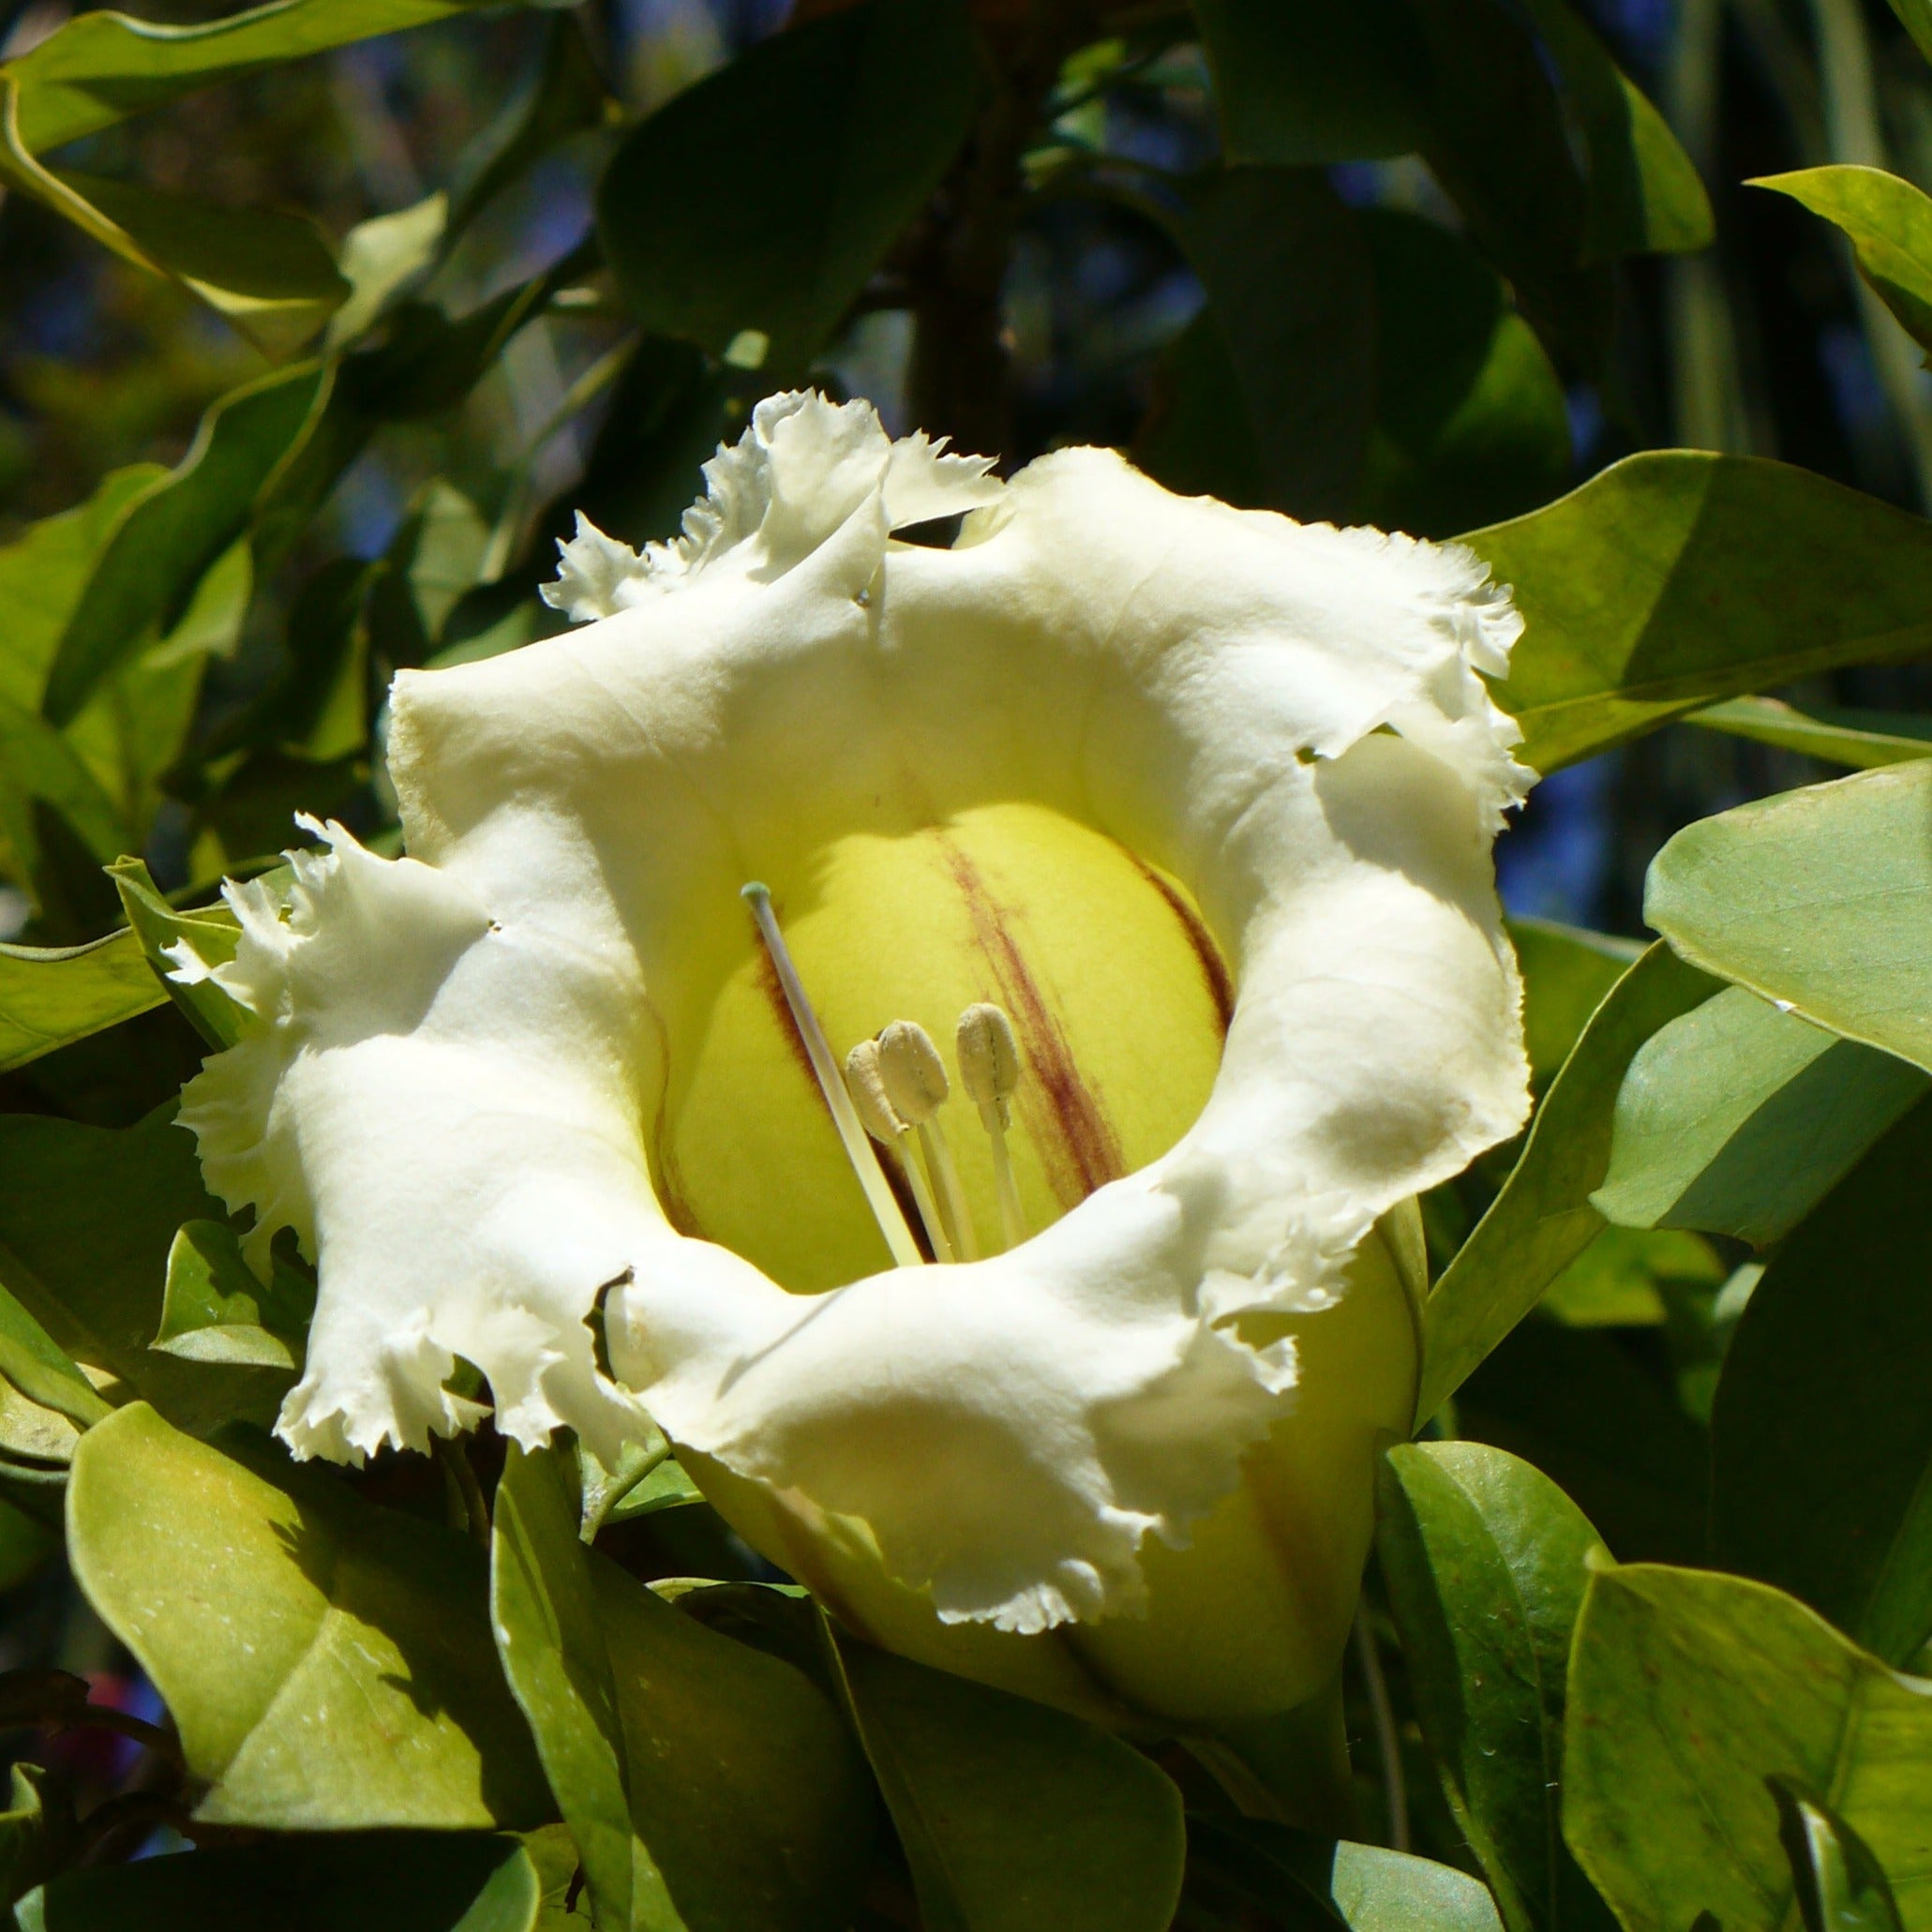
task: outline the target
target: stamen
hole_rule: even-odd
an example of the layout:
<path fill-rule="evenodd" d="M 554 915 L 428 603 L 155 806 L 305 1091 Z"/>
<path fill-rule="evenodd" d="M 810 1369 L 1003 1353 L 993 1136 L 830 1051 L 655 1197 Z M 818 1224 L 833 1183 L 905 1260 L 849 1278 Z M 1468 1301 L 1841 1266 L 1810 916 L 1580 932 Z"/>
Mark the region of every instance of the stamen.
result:
<path fill-rule="evenodd" d="M 778 927 L 767 887 L 754 880 L 740 890 L 754 918 L 849 1161 L 895 1264 L 904 1266 L 922 1265 L 923 1258 L 886 1179 Z"/>
<path fill-rule="evenodd" d="M 884 1076 L 880 1046 L 877 1041 L 862 1041 L 846 1056 L 845 1073 L 859 1116 L 868 1132 L 879 1143 L 896 1147 L 936 1259 L 950 1264 L 955 1257 L 950 1233 L 936 1205 L 925 1176 L 905 1145 L 911 1128 L 893 1104 Z"/>
<path fill-rule="evenodd" d="M 953 1248 L 966 1260 L 979 1259 L 976 1234 L 938 1110 L 950 1095 L 951 1085 L 939 1052 L 927 1031 L 915 1021 L 892 1021 L 878 1036 L 879 1066 L 888 1097 L 900 1116 L 916 1130 Z"/>
<path fill-rule="evenodd" d="M 963 1011 L 957 1025 L 955 1045 L 963 1087 L 978 1106 L 982 1124 L 989 1135 L 1005 1247 L 1011 1249 L 1026 1240 L 1026 1229 L 1005 1135 L 1011 1123 L 1010 1100 L 1019 1082 L 1021 1066 L 1016 1038 L 1007 1014 L 996 1004 L 979 1001 Z"/>

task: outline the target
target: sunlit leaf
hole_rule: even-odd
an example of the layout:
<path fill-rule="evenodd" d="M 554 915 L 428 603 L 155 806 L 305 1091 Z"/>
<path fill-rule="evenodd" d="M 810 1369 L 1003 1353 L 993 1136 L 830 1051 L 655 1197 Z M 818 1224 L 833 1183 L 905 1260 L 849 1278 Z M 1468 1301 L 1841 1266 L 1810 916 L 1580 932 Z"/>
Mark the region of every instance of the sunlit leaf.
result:
<path fill-rule="evenodd" d="M 1851 241 L 1859 273 L 1922 348 L 1932 349 L 1932 200 L 1911 184 L 1880 169 L 1855 165 L 1833 165 L 1760 177 L 1749 184 L 1785 194 L 1841 229 Z"/>
<path fill-rule="evenodd" d="M 1928 1086 L 1928 1075 L 1903 1060 L 1826 1032 L 1736 986 L 1660 1028 L 1635 1055 L 1617 1099 L 1611 1157 L 1604 1185 L 1591 1196 L 1599 1212 L 1630 1228 L 1701 1228 L 1767 1246 L 1795 1226 Z"/>
<path fill-rule="evenodd" d="M 83 946 L 59 949 L 38 949 L 0 942 L 0 1072 L 166 1003 L 167 994 L 149 967 L 138 938 L 127 930 Z"/>
<path fill-rule="evenodd" d="M 1719 1382 L 1714 1414 L 1714 1547 L 1724 1564 L 1793 1592 L 1890 1662 L 1908 1663 L 1932 1634 L 1932 1408 L 1924 1398 L 1932 1374 L 1932 1336 L 1925 1319 L 1925 1256 L 1932 1248 L 1932 1206 L 1925 1186 L 1932 1164 L 1932 1107 L 1922 1103 L 1897 1124 L 1776 1253 L 1741 1318 Z"/>
<path fill-rule="evenodd" d="M 1506 923 L 1524 983 L 1524 1030 L 1534 1086 L 1541 1090 L 1560 1069 L 1594 1011 L 1643 951 L 1642 943 L 1531 917 L 1514 916 Z"/>
<path fill-rule="evenodd" d="M 225 1223 L 196 1220 L 182 1225 L 169 1252 L 160 1321 L 152 1347 L 187 1360 L 294 1370 L 301 1367 L 307 1325 L 314 1310 L 314 1282 L 277 1255 L 267 1283 L 258 1280 L 242 1256 L 238 1238 Z"/>
<path fill-rule="evenodd" d="M 412 1825 L 451 1830 L 535 1824 L 553 1813 L 523 1725 L 496 1665 L 487 1622 L 486 1558 L 463 1535 L 360 1502 L 336 1476 L 290 1464 L 280 1452 L 236 1436 L 222 1449 L 175 1431 L 145 1404 L 132 1404 L 89 1431 L 77 1449 L 68 1494 L 69 1556 L 90 1603 L 152 1677 L 178 1728 L 190 1772 L 212 1786 L 198 1811 L 210 1821 L 311 1831 Z"/>
<path fill-rule="evenodd" d="M 1564 1829 L 1579 1860 L 1627 1926 L 1689 1926 L 1706 1910 L 1722 1926 L 1779 1926 L 1797 1918 L 1791 1873 L 1780 1843 L 1778 1808 L 1766 1780 L 1783 1776 L 1807 1791 L 1831 1792 L 1834 1807 L 1892 1873 L 1900 1913 L 1910 1926 L 1932 1909 L 1932 1873 L 1925 1859 L 1925 1765 L 1932 1749 L 1932 1686 L 1889 1670 L 1790 1596 L 1759 1583 L 1700 1572 L 1642 1565 L 1596 1573 L 1587 1591 L 1570 1671 Z"/>
<path fill-rule="evenodd" d="M 836 1932 L 846 1925 L 869 1845 L 871 1816 L 861 1763 L 846 1730 L 821 1691 L 790 1665 L 703 1627 L 579 1540 L 580 1506 L 569 1463 L 552 1451 L 530 1456 L 513 1448 L 497 1493 L 492 1604 L 498 1649 L 582 1859 L 599 1924 L 643 1932 L 727 1932 L 756 1925 L 778 1932 Z"/>
<path fill-rule="evenodd" d="M 1603 1548 L 1590 1522 L 1554 1483 L 1523 1461 L 1478 1443 L 1403 1444 L 1387 1452 L 1378 1482 L 1378 1549 L 1416 1707 L 1457 1823 L 1475 1850 L 1511 1923 L 1580 1928 L 1614 1923 L 1561 1844 L 1560 1828 L 1565 1674 L 1590 1555 Z"/>
<path fill-rule="evenodd" d="M 1833 1032 L 1886 1051 L 1932 1071 L 1932 763 L 1917 761 L 1876 770 L 1735 808 L 1688 827 L 1670 840 L 1651 865 L 1644 916 L 1687 961 L 1745 985 Z"/>
<path fill-rule="evenodd" d="M 1523 724 L 1525 760 L 1546 773 L 1717 699 L 1788 681 L 1838 665 L 1907 659 L 1932 649 L 1932 524 L 1806 472 L 1765 460 L 1676 450 L 1630 457 L 1550 507 L 1465 538 L 1514 591 L 1527 625 L 1497 699 Z"/>
<path fill-rule="evenodd" d="M 1657 945 L 1628 969 L 1595 1013 L 1540 1106 L 1521 1155 L 1502 1191 L 1439 1281 L 1424 1310 L 1424 1370 L 1415 1420 L 1427 1421 L 1606 1225 L 1588 1197 L 1603 1179 L 1610 1154 L 1614 1099 L 1633 1054 L 1658 1027 L 1711 996 L 1715 983 Z"/>
<path fill-rule="evenodd" d="M 1685 723 L 1769 744 L 1860 770 L 1932 756 L 1932 719 L 1922 715 L 1809 705 L 1803 711 L 1778 699 L 1750 696 L 1728 700 L 1685 715 Z"/>
<path fill-rule="evenodd" d="M 171 950 L 186 946 L 195 959 L 211 967 L 232 960 L 240 935 L 235 915 L 224 905 L 214 905 L 190 913 L 178 912 L 156 889 L 143 861 L 124 858 L 107 869 L 120 898 L 122 908 L 158 982 L 211 1047 L 220 1049 L 235 1044 L 242 1032 L 242 1011 L 229 995 L 210 978 L 184 981 L 175 977 L 182 960 Z"/>
<path fill-rule="evenodd" d="M 1638 1229 L 1612 1225 L 1602 1230 L 1548 1289 L 1538 1305 L 1540 1312 L 1572 1327 L 1658 1325 L 1670 1318 L 1665 1295 L 1687 1289 L 1708 1292 L 1722 1282 L 1727 1272 L 1709 1244 L 1693 1234 L 1673 1230 Z"/>

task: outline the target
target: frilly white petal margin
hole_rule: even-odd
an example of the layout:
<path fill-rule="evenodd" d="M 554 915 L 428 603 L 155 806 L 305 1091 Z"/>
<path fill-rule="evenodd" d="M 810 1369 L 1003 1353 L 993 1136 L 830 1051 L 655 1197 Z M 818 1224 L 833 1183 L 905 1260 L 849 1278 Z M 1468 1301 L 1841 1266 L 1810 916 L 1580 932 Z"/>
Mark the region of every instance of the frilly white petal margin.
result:
<path fill-rule="evenodd" d="M 232 889 L 243 937 L 232 964 L 201 966 L 248 1010 L 247 1034 L 190 1086 L 184 1114 L 222 1197 L 256 1209 L 256 1251 L 286 1223 L 318 1260 L 322 1295 L 307 1370 L 278 1425 L 297 1453 L 347 1457 L 463 1426 L 467 1412 L 442 1385 L 458 1355 L 486 1371 L 503 1430 L 527 1444 L 566 1422 L 606 1455 L 644 1405 L 678 1444 L 757 1484 L 798 1520 L 860 1519 L 898 1577 L 929 1592 L 940 1616 L 1028 1632 L 1136 1609 L 1146 1536 L 1180 1546 L 1294 1393 L 1293 1344 L 1254 1345 L 1254 1319 L 1326 1308 L 1376 1219 L 1516 1131 L 1528 1108 L 1518 981 L 1493 893 L 1490 839 L 1531 780 L 1482 679 L 1502 671 L 1520 622 L 1467 551 L 1175 499 L 1106 451 L 1059 451 L 1003 485 L 919 437 L 891 442 L 867 407 L 790 394 L 761 404 L 741 443 L 713 459 L 681 539 L 637 555 L 583 526 L 549 598 L 591 626 L 480 664 L 397 678 L 389 753 L 412 859 L 382 861 L 331 826 L 329 854 L 301 858 L 287 908 L 260 887 Z M 801 863 L 911 784 L 939 819 L 992 800 L 1027 799 L 1081 819 L 1188 885 L 1236 967 L 1240 988 L 1213 1093 L 1197 1123 L 1161 1160 L 1095 1192 L 1048 1231 L 992 1262 L 869 1278 L 818 1297 L 790 1296 L 735 1254 L 673 1232 L 651 1189 L 646 1146 L 667 1047 L 651 1031 L 652 992 L 693 921 L 717 919 L 776 846 Z M 891 544 L 893 528 L 971 511 L 951 550 Z M 584 1318 L 602 1295 L 617 1387 L 598 1372 Z"/>

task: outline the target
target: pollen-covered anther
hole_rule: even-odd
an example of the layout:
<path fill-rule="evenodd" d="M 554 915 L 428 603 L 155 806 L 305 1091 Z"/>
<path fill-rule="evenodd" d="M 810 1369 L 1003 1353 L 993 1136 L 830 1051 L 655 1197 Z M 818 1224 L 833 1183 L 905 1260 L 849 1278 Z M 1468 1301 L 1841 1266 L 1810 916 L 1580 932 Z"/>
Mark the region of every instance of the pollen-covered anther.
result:
<path fill-rule="evenodd" d="M 938 1110 L 951 1094 L 951 1083 L 936 1045 L 924 1028 L 913 1020 L 891 1022 L 877 1037 L 879 1069 L 889 1100 L 902 1117 L 915 1129 L 951 1243 L 960 1259 L 978 1259 L 976 1234 Z"/>
<path fill-rule="evenodd" d="M 936 1259 L 947 1263 L 956 1258 L 950 1227 L 939 1210 L 928 1181 L 907 1146 L 913 1129 L 893 1101 L 885 1074 L 884 1057 L 878 1039 L 859 1041 L 846 1056 L 845 1078 L 859 1117 L 874 1139 L 896 1150 Z"/>
<path fill-rule="evenodd" d="M 955 1050 L 963 1087 L 975 1102 L 989 1137 L 1005 1247 L 1011 1249 L 1026 1239 L 1026 1230 L 1005 1134 L 1011 1123 L 1011 1097 L 1019 1085 L 1021 1066 L 1017 1041 L 1011 1021 L 1002 1009 L 993 1002 L 976 1002 L 962 1011 L 955 1029 Z"/>

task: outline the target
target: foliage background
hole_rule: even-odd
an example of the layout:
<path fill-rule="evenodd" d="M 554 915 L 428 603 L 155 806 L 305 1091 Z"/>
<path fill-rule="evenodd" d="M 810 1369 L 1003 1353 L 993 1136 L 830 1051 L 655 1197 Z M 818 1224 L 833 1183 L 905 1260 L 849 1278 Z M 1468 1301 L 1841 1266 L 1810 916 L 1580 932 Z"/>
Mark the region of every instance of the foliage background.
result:
<path fill-rule="evenodd" d="M 60 949 L 205 901 L 220 875 L 271 864 L 298 806 L 384 835 L 381 695 L 394 668 L 516 647 L 555 622 L 533 596 L 576 507 L 632 543 L 673 531 L 701 460 L 766 389 L 806 377 L 1016 466 L 1059 443 L 1116 442 L 1168 483 L 1252 504 L 1449 535 L 1525 516 L 1635 453 L 1678 447 L 1783 459 L 1916 517 L 1932 492 L 1932 378 L 1832 225 L 1749 178 L 1836 161 L 1885 166 L 1932 189 L 1932 74 L 1898 15 L 1861 0 L 1485 0 L 1355 10 L 985 0 L 966 10 L 731 0 L 589 0 L 575 8 L 492 7 L 256 70 L 90 133 L 57 157 L 80 176 L 312 219 L 357 288 L 344 307 L 281 288 L 241 332 L 185 283 L 211 277 L 190 249 L 139 267 L 16 181 L 0 206 L 0 649 L 37 666 L 0 688 L 0 940 Z M 1920 1227 L 1885 1225 L 1880 1207 L 1922 1188 L 1921 1040 L 1797 996 L 1835 1035 L 1739 1101 L 1659 1060 L 1642 1092 L 1625 1082 L 1635 1047 L 1681 1013 L 1730 1014 L 1752 1056 L 1781 981 L 1652 906 L 1678 951 L 1732 988 L 1653 953 L 1571 1057 L 1565 1145 L 1601 1145 L 1587 1187 L 1539 1180 L 1532 1149 L 1506 1148 L 1428 1205 L 1433 1259 L 1505 1302 L 1533 1237 L 1461 1246 L 1515 1164 L 1521 1199 L 1587 1216 L 1616 1115 L 1626 1222 L 1548 1266 L 1435 1431 L 1514 1452 L 1561 1484 L 1624 1563 L 1724 1566 L 1790 1588 L 1897 1666 L 1927 1637 L 1909 1607 L 1876 1635 L 1867 1604 L 1820 1601 L 1850 1558 L 1774 1549 L 1746 1469 L 1777 1462 L 1778 1417 L 1827 1433 L 1791 1364 L 1830 1351 L 1797 1306 L 1853 1253 L 1870 1282 L 1924 1271 Z M 1465 1709 L 1470 1619 L 1438 1589 L 1455 1535 L 1528 1589 L 1500 1520 L 1546 1549 L 1590 1542 L 1572 1507 L 1513 1465 L 1400 1462 L 1349 1695 L 1363 1839 L 1485 1877 L 1511 1927 L 1608 1922 L 1520 1780 L 1486 1790 Z M 1539 1085 L 1545 1091 L 1641 936 L 1651 861 L 1682 827 L 1862 763 L 1701 723 L 1672 723 L 1555 769 L 1498 849 L 1504 896 L 1521 927 Z M 83 1594 L 57 1543 L 56 1448 L 33 1453 L 16 1400 L 0 1529 L 0 1655 L 21 1715 L 66 1726 L 15 1746 L 75 1793 L 86 1823 L 61 1839 L 17 1790 L 13 1891 L 56 1868 L 179 1846 L 187 1820 L 154 1686 Z M 1804 677 L 1712 673 L 1706 698 L 1770 688 L 1809 711 L 1886 711 L 1904 739 L 1925 738 L 1925 579 L 1919 524 L 1768 485 L 1720 570 L 1691 654 L 1748 661 L 1752 630 L 1787 607 Z M 0 1072 L 7 1116 L 127 1131 L 170 1099 L 203 1045 L 144 980 L 143 1013 Z M 1198 1820 L 1182 1924 L 1395 1924 L 1281 1845 Z M 1829 1889 L 1866 1898 L 1846 1780 L 1752 1801 L 1787 1829 L 1721 1924 L 1782 1924 L 1767 1897 L 1831 1925 Z M 278 369 L 233 446 L 241 482 L 132 544 L 112 605 L 70 512 L 184 474 L 210 408 Z M 614 1520 L 601 1541 L 636 1576 L 770 1580 L 700 1505 Z M 1720 1362 L 1765 1253 L 1791 1287 L 1752 1343 L 1781 1392 L 1712 1442 Z M 1532 611 L 1626 563 L 1613 544 L 1524 524 L 1498 541 Z M 1679 1660 L 1704 1639 L 1818 1671 L 1818 1640 L 1767 1594 L 1744 1608 L 1675 1608 Z M 1585 1865 L 1627 1925 L 1691 1924 L 1710 1847 L 1684 1847 L 1642 1910 L 1602 1820 Z M 471 1467 L 395 1459 L 354 1485 L 366 1498 L 436 1518 L 502 1475 L 487 1439 Z M 1686 1210 L 1698 1119 L 1725 1105 L 1770 1145 L 1717 1209 Z M 947 1925 L 912 1844 L 883 1854 L 861 1915 Z M 1835 581 L 1795 579 L 1849 531 L 1839 567 L 1890 614 L 1883 650 L 1832 630 Z M 0 62 L 26 59 L 70 18 L 55 0 L 0 0 Z M 816 94 L 786 79 L 786 49 L 864 17 L 876 41 L 838 43 Z M 1895 1364 L 1924 1353 L 1902 1300 L 1865 1312 L 1900 1325 L 1874 1415 L 1917 1400 Z M 1849 1481 L 1922 1469 L 1925 1445 L 1901 1424 L 1900 1445 L 1825 1460 Z M 1559 1678 L 1576 1601 L 1518 1602 Z M 1924 1774 L 1891 1791 L 1895 1841 L 1929 1846 Z M 25 1127 L 0 1146 L 15 1202 L 49 1171 Z M 1436 50 L 1418 97 L 1377 64 L 1414 32 Z M 1606 50 L 1675 131 L 1631 135 Z M 1924 838 L 1909 815 L 1853 851 L 1880 871 Z M 1112 1895 L 1059 1906 L 1057 1924 L 1130 1924 Z M 1830 1485 L 1777 1466 L 1799 1513 L 1832 1514 Z M 19 1206 L 0 1233 L 0 1283 L 21 1288 Z M 332 397 L 295 393 L 315 347 L 333 359 Z M 149 1 L 145 18 L 199 23 L 234 9 Z M 88 1677 L 96 1713 L 63 1705 L 51 1669 Z M 1103 1806 L 1112 1773 L 1087 1765 L 1068 1787 Z M 533 1542 L 558 1501 L 524 1475 Z M 259 235 L 216 263 L 260 281 Z M 324 427 L 278 472 L 310 399 Z M 1895 1539 L 1911 1574 L 1929 1565 L 1924 1528 Z M 1634 1745 L 1595 1773 L 1605 1790 L 1633 1777 Z M 1854 1382 L 1880 1349 L 1832 1345 Z"/>

